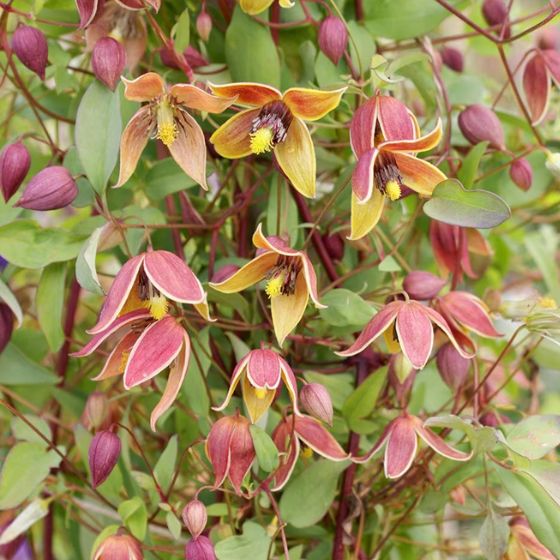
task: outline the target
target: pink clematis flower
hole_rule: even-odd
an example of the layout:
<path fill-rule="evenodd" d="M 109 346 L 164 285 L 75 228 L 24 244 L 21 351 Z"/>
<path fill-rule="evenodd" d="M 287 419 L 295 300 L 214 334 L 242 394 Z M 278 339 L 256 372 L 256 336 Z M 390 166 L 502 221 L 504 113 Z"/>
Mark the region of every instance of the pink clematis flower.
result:
<path fill-rule="evenodd" d="M 299 414 L 297 403 L 297 383 L 296 378 L 289 364 L 273 350 L 263 349 L 251 350 L 235 367 L 231 380 L 229 389 L 225 399 L 221 406 L 214 408 L 217 412 L 225 409 L 229 403 L 237 386 L 241 380 L 244 401 L 252 422 L 255 423 L 268 409 L 274 399 L 281 382 L 284 382 L 292 401 L 295 413 Z"/>
<path fill-rule="evenodd" d="M 119 177 L 116 187 L 124 185 L 133 173 L 143 150 L 149 138 L 154 136 L 164 144 L 183 171 L 207 190 L 206 177 L 206 145 L 203 131 L 191 115 L 187 112 L 187 108 L 212 113 L 220 113 L 230 106 L 236 97 L 216 97 L 195 86 L 188 84 L 177 84 L 168 88 L 162 78 L 154 72 L 149 72 L 132 81 L 122 78 L 125 85 L 125 97 L 131 101 L 146 102 L 132 117 L 122 134 L 120 149 L 120 166 Z"/>
<path fill-rule="evenodd" d="M 385 476 L 390 479 L 400 478 L 409 470 L 417 453 L 419 437 L 437 453 L 449 459 L 459 461 L 468 461 L 472 456 L 472 452 L 468 453 L 457 450 L 450 446 L 439 436 L 425 427 L 421 419 L 405 412 L 396 418 L 387 426 L 374 446 L 366 455 L 359 457 L 353 457 L 353 462 L 364 463 L 368 461 L 383 448 L 385 448 L 384 461 L 384 468 Z"/>
<path fill-rule="evenodd" d="M 438 168 L 423 160 L 417 158 L 415 154 L 432 149 L 439 143 L 442 133 L 441 121 L 438 122 L 434 130 L 420 138 L 417 120 L 404 104 L 392 97 L 376 95 L 363 104 L 356 112 L 351 122 L 350 137 L 352 149 L 358 161 L 352 177 L 351 234 L 349 239 L 356 240 L 361 238 L 371 231 L 379 221 L 386 199 L 393 201 L 401 199 L 403 187 L 407 187 L 423 196 L 430 197 L 437 184 L 445 180 L 446 176 Z"/>
<path fill-rule="evenodd" d="M 274 474 L 271 490 L 276 491 L 281 489 L 289 479 L 299 456 L 301 443 L 322 456 L 333 461 L 344 461 L 350 457 L 333 437 L 318 420 L 306 415 L 290 416 L 283 419 L 274 430 L 272 438 L 280 453 L 281 461 L 280 465 Z"/>
<path fill-rule="evenodd" d="M 103 0 L 76 0 L 76 5 L 80 18 L 80 28 L 86 28 L 92 23 L 94 19 L 106 6 L 110 2 L 106 2 Z M 146 3 L 142 0 L 115 0 L 114 3 L 124 9 L 135 12 L 145 9 L 147 4 L 157 12 L 161 5 L 161 0 L 146 0 Z"/>
<path fill-rule="evenodd" d="M 286 337 L 297 325 L 302 317 L 310 297 L 317 308 L 325 308 L 318 300 L 316 275 L 310 260 L 305 252 L 292 249 L 281 239 L 276 237 L 264 237 L 260 223 L 253 236 L 253 243 L 257 248 L 257 256 L 251 261 L 226 279 L 218 283 L 209 283 L 213 288 L 224 293 L 232 293 L 241 291 L 257 283 L 266 278 L 267 282 L 265 290 L 271 301 L 272 319 L 277 340 L 281 346 Z"/>
<path fill-rule="evenodd" d="M 457 349 L 460 354 L 466 358 L 473 357 L 461 348 L 445 318 L 438 312 L 413 300 L 393 301 L 383 307 L 369 322 L 353 344 L 347 349 L 336 354 L 346 357 L 355 355 L 363 351 L 383 333 L 389 350 L 393 353 L 402 351 L 412 366 L 416 369 L 422 369 L 426 364 L 431 354 L 434 342 L 434 325 L 438 326 Z"/>
<path fill-rule="evenodd" d="M 560 53 L 553 49 L 535 49 L 525 66 L 523 74 L 523 86 L 532 122 L 535 125 L 542 121 L 547 111 L 549 103 L 552 81 L 558 86 L 560 83 Z"/>

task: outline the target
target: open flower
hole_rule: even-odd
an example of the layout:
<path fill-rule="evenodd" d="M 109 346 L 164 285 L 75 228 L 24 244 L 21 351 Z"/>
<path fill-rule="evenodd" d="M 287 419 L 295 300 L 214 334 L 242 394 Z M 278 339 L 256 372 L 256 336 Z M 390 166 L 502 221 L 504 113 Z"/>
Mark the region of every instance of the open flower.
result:
<path fill-rule="evenodd" d="M 473 357 L 461 348 L 445 318 L 436 311 L 414 300 L 392 301 L 381 309 L 369 322 L 353 344 L 348 349 L 336 353 L 341 356 L 352 356 L 363 351 L 383 333 L 390 352 L 397 352 L 401 350 L 412 366 L 416 369 L 422 369 L 426 364 L 431 354 L 434 342 L 434 329 L 433 324 L 441 329 L 457 349 L 461 355 L 467 358 Z"/>
<path fill-rule="evenodd" d="M 425 427 L 421 419 L 405 412 L 396 418 L 387 426 L 374 446 L 366 455 L 359 457 L 353 457 L 353 461 L 360 463 L 367 462 L 377 453 L 385 447 L 384 462 L 385 477 L 392 479 L 399 478 L 407 472 L 413 463 L 418 447 L 418 436 L 437 453 L 449 459 L 459 461 L 468 461 L 472 456 L 472 452 L 466 453 L 449 446 L 441 437 Z"/>
<path fill-rule="evenodd" d="M 552 81 L 558 86 L 560 83 L 560 53 L 553 49 L 535 49 L 526 64 L 523 74 L 523 85 L 530 115 L 533 125 L 538 124 L 544 117 L 548 108 Z"/>
<path fill-rule="evenodd" d="M 233 159 L 241 158 L 252 154 L 261 154 L 272 150 L 281 169 L 296 189 L 305 197 L 314 197 L 316 189 L 316 161 L 314 148 L 310 133 L 304 121 L 313 121 L 318 120 L 337 107 L 346 88 L 330 91 L 315 90 L 302 88 L 291 88 L 283 94 L 273 87 L 255 83 L 235 83 L 224 85 L 209 85 L 215 95 L 229 99 L 238 97 L 235 103 L 248 108 L 226 121 L 210 138 L 217 152 L 223 157 Z"/>
<path fill-rule="evenodd" d="M 416 157 L 414 153 L 430 150 L 438 144 L 442 136 L 441 121 L 438 122 L 434 130 L 425 136 L 419 137 L 419 128 L 415 118 L 404 104 L 392 97 L 376 95 L 363 104 L 356 112 L 351 122 L 350 137 L 352 149 L 358 161 L 352 177 L 351 232 L 350 240 L 360 239 L 372 230 L 380 219 L 386 198 L 392 201 L 398 200 L 403 194 L 404 186 L 423 196 L 431 196 L 436 185 L 447 178 L 437 167 Z"/>
<path fill-rule="evenodd" d="M 262 348 L 250 351 L 235 367 L 231 380 L 229 389 L 225 399 L 221 406 L 214 408 L 219 412 L 228 405 L 235 390 L 240 381 L 242 382 L 243 399 L 252 422 L 257 422 L 270 406 L 282 381 L 288 390 L 295 412 L 299 414 L 297 406 L 297 384 L 295 376 L 288 363 L 274 351 Z"/>
<path fill-rule="evenodd" d="M 239 4 L 242 10 L 246 13 L 250 15 L 256 15 L 262 12 L 270 7 L 274 0 L 239 0 Z M 290 8 L 294 6 L 294 2 L 290 0 L 279 0 L 280 6 L 284 8 Z"/>
<path fill-rule="evenodd" d="M 503 560 L 529 560 L 531 557 L 539 560 L 554 560 L 555 556 L 545 547 L 539 541 L 532 530 L 526 518 L 519 516 L 515 516 L 509 521 L 510 529 L 510 536 L 508 548 Z"/>
<path fill-rule="evenodd" d="M 168 149 L 172 156 L 185 173 L 206 189 L 206 147 L 204 135 L 200 127 L 191 115 L 187 112 L 187 108 L 212 113 L 220 113 L 230 106 L 236 97 L 214 96 L 190 84 L 177 84 L 168 88 L 162 78 L 154 72 L 149 72 L 132 81 L 123 78 L 125 86 L 125 97 L 131 101 L 148 102 L 134 114 L 122 134 L 120 150 L 120 168 L 119 177 L 116 188 L 126 183 L 136 168 L 140 156 L 149 138 L 154 137 L 160 140 Z"/>
<path fill-rule="evenodd" d="M 300 451 L 300 442 L 320 455 L 333 461 L 341 461 L 351 458 L 318 420 L 306 415 L 284 417 L 273 432 L 272 438 L 280 453 L 281 461 L 280 465 L 274 474 L 271 490 L 276 491 L 281 489 L 289 479 L 297 461 Z"/>
<path fill-rule="evenodd" d="M 310 297 L 317 308 L 324 308 L 318 298 L 316 277 L 312 264 L 305 252 L 292 249 L 281 239 L 276 237 L 264 237 L 260 223 L 253 236 L 253 244 L 258 248 L 256 257 L 224 281 L 217 283 L 209 283 L 213 288 L 224 293 L 233 293 L 241 291 L 257 283 L 266 278 L 267 282 L 265 290 L 271 301 L 271 312 L 276 338 L 281 346 L 287 335 L 297 326 L 302 317 Z"/>

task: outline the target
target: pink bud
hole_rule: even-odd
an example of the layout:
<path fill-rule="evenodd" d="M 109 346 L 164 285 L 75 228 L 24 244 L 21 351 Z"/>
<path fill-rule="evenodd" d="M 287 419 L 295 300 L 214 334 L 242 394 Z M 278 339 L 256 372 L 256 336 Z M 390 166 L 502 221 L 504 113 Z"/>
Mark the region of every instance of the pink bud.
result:
<path fill-rule="evenodd" d="M 198 538 L 206 526 L 207 522 L 207 513 L 205 505 L 199 499 L 195 499 L 186 504 L 182 512 L 182 516 L 184 524 L 191 534 L 194 540 Z"/>
<path fill-rule="evenodd" d="M 207 42 L 211 32 L 212 28 L 212 20 L 210 15 L 203 9 L 198 16 L 196 22 L 196 26 L 197 32 L 201 39 L 205 42 Z"/>
<path fill-rule="evenodd" d="M 184 51 L 183 55 L 189 66 L 193 69 L 208 65 L 208 60 L 196 49 L 190 45 Z"/>
<path fill-rule="evenodd" d="M 92 479 L 94 489 L 105 481 L 111 473 L 118 461 L 121 449 L 121 442 L 118 436 L 110 431 L 100 431 L 94 437 L 89 448 L 89 463 Z"/>
<path fill-rule="evenodd" d="M 114 91 L 119 81 L 126 64 L 126 53 L 122 44 L 118 41 L 110 37 L 103 37 L 96 42 L 92 54 L 92 67 L 97 79 L 104 83 L 110 89 Z"/>
<path fill-rule="evenodd" d="M 299 398 L 302 408 L 312 416 L 332 426 L 333 418 L 333 407 L 331 398 L 327 389 L 322 385 L 318 383 L 311 383 L 304 385 L 300 392 Z"/>
<path fill-rule="evenodd" d="M 403 287 L 410 297 L 416 300 L 423 301 L 431 299 L 436 296 L 446 283 L 447 281 L 429 272 L 423 271 L 411 271 L 405 278 L 403 282 Z"/>
<path fill-rule="evenodd" d="M 447 67 L 456 72 L 460 73 L 463 71 L 464 63 L 463 55 L 461 51 L 453 47 L 446 46 L 440 50 L 440 53 L 442 61 Z"/>
<path fill-rule="evenodd" d="M 2 352 L 9 342 L 11 338 L 13 330 L 13 326 L 14 318 L 13 313 L 9 306 L 4 303 L 0 303 L 0 353 Z"/>
<path fill-rule="evenodd" d="M 214 546 L 208 537 L 200 535 L 199 537 L 191 539 L 187 544 L 185 548 L 185 560 L 216 560 L 216 556 L 214 550 Z"/>
<path fill-rule="evenodd" d="M 6 202 L 13 196 L 23 181 L 29 170 L 31 163 L 30 155 L 27 149 L 20 140 L 18 142 L 8 145 L 3 149 L 0 155 L 0 184 L 3 196 Z"/>
<path fill-rule="evenodd" d="M 101 543 L 96 552 L 93 560 L 143 560 L 143 555 L 140 543 L 130 535 L 117 533 L 108 537 Z"/>
<path fill-rule="evenodd" d="M 81 419 L 82 424 L 88 429 L 103 430 L 109 428 L 112 422 L 109 409 L 109 400 L 105 394 L 99 391 L 95 391 L 88 396 Z"/>
<path fill-rule="evenodd" d="M 501 123 L 496 115 L 491 109 L 479 104 L 469 106 L 459 114 L 458 123 L 461 131 L 467 140 L 473 144 L 477 144 L 484 141 L 488 141 L 493 148 L 500 150 L 505 150 L 504 134 Z"/>
<path fill-rule="evenodd" d="M 456 390 L 460 389 L 464 384 L 467 378 L 470 366 L 470 360 L 462 357 L 451 343 L 446 343 L 438 350 L 436 361 L 438 370 L 443 380 L 451 389 Z"/>
<path fill-rule="evenodd" d="M 324 19 L 321 23 L 318 34 L 318 43 L 321 50 L 334 64 L 338 64 L 345 51 L 348 41 L 348 33 L 343 21 L 336 16 L 330 15 Z"/>
<path fill-rule="evenodd" d="M 13 34 L 12 41 L 12 49 L 23 65 L 34 72 L 44 81 L 45 76 L 45 71 L 48 61 L 48 45 L 45 35 L 38 29 L 26 25 L 20 24 Z"/>
<path fill-rule="evenodd" d="M 69 171 L 65 168 L 61 166 L 52 166 L 44 169 L 34 176 L 28 183 L 21 197 L 15 206 L 17 206 L 32 210 L 54 210 L 68 206 L 76 197 L 78 193 L 78 189 L 76 184 Z"/>
<path fill-rule="evenodd" d="M 482 11 L 484 18 L 489 25 L 493 26 L 498 25 L 502 25 L 507 22 L 506 30 L 504 34 L 504 38 L 509 38 L 511 33 L 509 22 L 508 8 L 504 0 L 484 0 L 482 8 Z M 499 34 L 502 29 L 495 31 Z"/>
<path fill-rule="evenodd" d="M 331 258 L 335 261 L 341 261 L 344 255 L 345 248 L 345 244 L 343 239 L 341 235 L 337 233 L 330 234 L 326 234 L 322 235 L 323 242 L 328 253 Z"/>
<path fill-rule="evenodd" d="M 510 179 L 521 189 L 525 191 L 529 190 L 532 184 L 533 178 L 533 172 L 531 164 L 524 158 L 520 158 L 512 163 L 509 170 Z"/>
<path fill-rule="evenodd" d="M 226 264 L 217 270 L 213 275 L 211 279 L 212 283 L 221 283 L 232 275 L 239 270 L 239 266 L 232 264 Z"/>

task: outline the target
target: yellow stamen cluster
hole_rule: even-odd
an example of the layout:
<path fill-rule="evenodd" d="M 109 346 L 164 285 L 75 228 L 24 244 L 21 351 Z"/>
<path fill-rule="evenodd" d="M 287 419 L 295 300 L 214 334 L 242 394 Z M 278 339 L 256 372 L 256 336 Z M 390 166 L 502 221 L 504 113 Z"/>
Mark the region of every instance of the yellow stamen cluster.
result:
<path fill-rule="evenodd" d="M 266 388 L 261 387 L 257 387 L 256 389 L 255 387 L 254 393 L 258 400 L 259 399 L 261 400 L 267 397 L 268 391 Z"/>
<path fill-rule="evenodd" d="M 538 301 L 538 306 L 542 308 L 549 309 L 557 309 L 557 304 L 556 302 L 553 298 L 549 297 L 540 297 Z"/>
<path fill-rule="evenodd" d="M 173 111 L 168 101 L 164 101 L 158 106 L 157 113 L 157 132 L 156 136 L 164 145 L 169 146 L 174 142 L 178 134 L 178 129 L 174 118 Z"/>
<path fill-rule="evenodd" d="M 268 281 L 265 287 L 265 291 L 267 295 L 271 298 L 279 296 L 282 292 L 282 288 L 284 281 L 284 274 L 278 274 L 272 278 Z"/>
<path fill-rule="evenodd" d="M 313 456 L 313 451 L 311 448 L 307 447 L 303 447 L 301 451 L 302 458 L 309 459 Z"/>
<path fill-rule="evenodd" d="M 159 320 L 163 318 L 168 312 L 169 304 L 165 297 L 161 295 L 156 296 L 152 296 L 145 304 L 151 315 L 155 320 Z"/>
<path fill-rule="evenodd" d="M 250 145 L 251 151 L 255 154 L 259 154 L 270 151 L 273 146 L 273 133 L 271 128 L 267 127 L 263 127 L 250 134 Z"/>
<path fill-rule="evenodd" d="M 398 200 L 401 196 L 401 188 L 398 182 L 394 180 L 389 180 L 385 187 L 385 191 L 390 200 L 394 201 Z"/>

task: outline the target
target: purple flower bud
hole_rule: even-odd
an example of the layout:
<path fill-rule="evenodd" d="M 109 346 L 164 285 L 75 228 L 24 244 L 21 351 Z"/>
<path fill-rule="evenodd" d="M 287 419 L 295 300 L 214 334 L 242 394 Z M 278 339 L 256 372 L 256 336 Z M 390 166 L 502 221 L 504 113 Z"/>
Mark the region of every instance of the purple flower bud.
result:
<path fill-rule="evenodd" d="M 318 37 L 318 43 L 321 50 L 334 64 L 338 64 L 345 51 L 348 41 L 348 33 L 344 22 L 336 16 L 330 15 L 323 20 L 319 28 Z"/>
<path fill-rule="evenodd" d="M 511 33 L 509 22 L 508 8 L 506 2 L 503 0 L 484 0 L 482 8 L 482 11 L 484 18 L 489 25 L 493 26 L 498 25 L 502 25 L 507 22 L 506 30 L 504 34 L 504 38 L 509 38 Z M 497 34 L 501 33 L 501 29 L 497 29 Z"/>
<path fill-rule="evenodd" d="M 465 138 L 474 145 L 487 140 L 493 148 L 500 150 L 505 150 L 504 132 L 501 123 L 496 115 L 491 109 L 479 104 L 469 106 L 460 113 L 458 120 L 459 127 Z"/>
<path fill-rule="evenodd" d="M 217 283 L 222 282 L 231 276 L 239 270 L 239 266 L 232 264 L 227 264 L 218 269 L 213 275 L 210 282 Z"/>
<path fill-rule="evenodd" d="M 531 164 L 524 158 L 520 158 L 512 163 L 509 170 L 510 179 L 521 189 L 525 191 L 529 190 L 532 184 L 533 178 L 533 172 Z"/>
<path fill-rule="evenodd" d="M 461 73 L 464 67 L 464 62 L 463 55 L 461 51 L 453 47 L 446 46 L 440 50 L 440 53 L 442 61 L 447 67 L 456 72 Z"/>
<path fill-rule="evenodd" d="M 110 89 L 114 91 L 118 83 L 126 64 L 126 53 L 122 44 L 116 40 L 110 37 L 103 37 L 96 42 L 92 53 L 92 67 L 96 77 Z"/>
<path fill-rule="evenodd" d="M 196 49 L 190 45 L 184 51 L 183 55 L 189 66 L 193 69 L 208 65 L 208 60 Z"/>
<path fill-rule="evenodd" d="M 12 41 L 12 49 L 23 65 L 34 72 L 44 81 L 45 76 L 45 71 L 48 61 L 48 45 L 45 35 L 38 29 L 26 25 L 20 24 L 13 34 Z"/>
<path fill-rule="evenodd" d="M 31 159 L 28 151 L 21 141 L 8 145 L 3 149 L 0 155 L 0 184 L 3 196 L 6 202 L 10 199 L 20 186 L 28 172 L 31 164 Z"/>
<path fill-rule="evenodd" d="M 212 20 L 210 15 L 203 9 L 198 16 L 196 22 L 196 26 L 197 32 L 201 39 L 205 42 L 207 42 L 211 32 L 212 28 Z"/>
<path fill-rule="evenodd" d="M 182 520 L 194 539 L 198 538 L 206 526 L 207 522 L 207 513 L 205 505 L 199 499 L 195 499 L 186 504 L 182 512 Z"/>
<path fill-rule="evenodd" d="M 21 197 L 16 205 L 17 206 L 32 210 L 54 210 L 68 206 L 76 197 L 78 193 L 78 189 L 76 184 L 69 171 L 65 168 L 61 166 L 52 166 L 44 169 L 34 176 L 28 183 Z"/>
<path fill-rule="evenodd" d="M 343 239 L 341 235 L 337 233 L 331 234 L 325 234 L 322 236 L 323 242 L 328 253 L 331 258 L 335 261 L 339 261 L 343 259 L 345 248 L 345 244 Z"/>
<path fill-rule="evenodd" d="M 9 342 L 11 338 L 13 330 L 14 316 L 12 311 L 8 305 L 4 303 L 0 303 L 0 353 L 2 352 Z"/>
<path fill-rule="evenodd" d="M 187 544 L 185 548 L 185 560 L 216 560 L 216 556 L 214 550 L 214 546 L 208 537 L 202 535 L 198 537 L 191 539 Z"/>
<path fill-rule="evenodd" d="M 423 271 L 411 271 L 405 278 L 403 282 L 403 287 L 410 297 L 416 300 L 423 301 L 431 299 L 436 296 L 446 283 L 447 281 L 429 272 Z"/>
<path fill-rule="evenodd" d="M 332 426 L 333 418 L 333 407 L 331 398 L 327 389 L 322 385 L 318 383 L 311 383 L 304 385 L 300 392 L 299 399 L 302 406 L 310 415 Z"/>
<path fill-rule="evenodd" d="M 460 389 L 464 384 L 467 378 L 470 366 L 470 360 L 462 357 L 451 343 L 446 343 L 438 350 L 436 361 L 438 370 L 443 380 L 451 389 L 456 390 Z"/>
<path fill-rule="evenodd" d="M 110 427 L 112 421 L 109 408 L 109 401 L 104 392 L 96 391 L 89 395 L 84 408 L 81 419 L 82 424 L 88 429 L 101 430 L 105 430 Z"/>
<path fill-rule="evenodd" d="M 118 461 L 121 449 L 121 442 L 118 436 L 110 431 L 100 431 L 94 437 L 89 448 L 89 463 L 92 479 L 94 489 L 105 481 L 111 473 Z"/>

